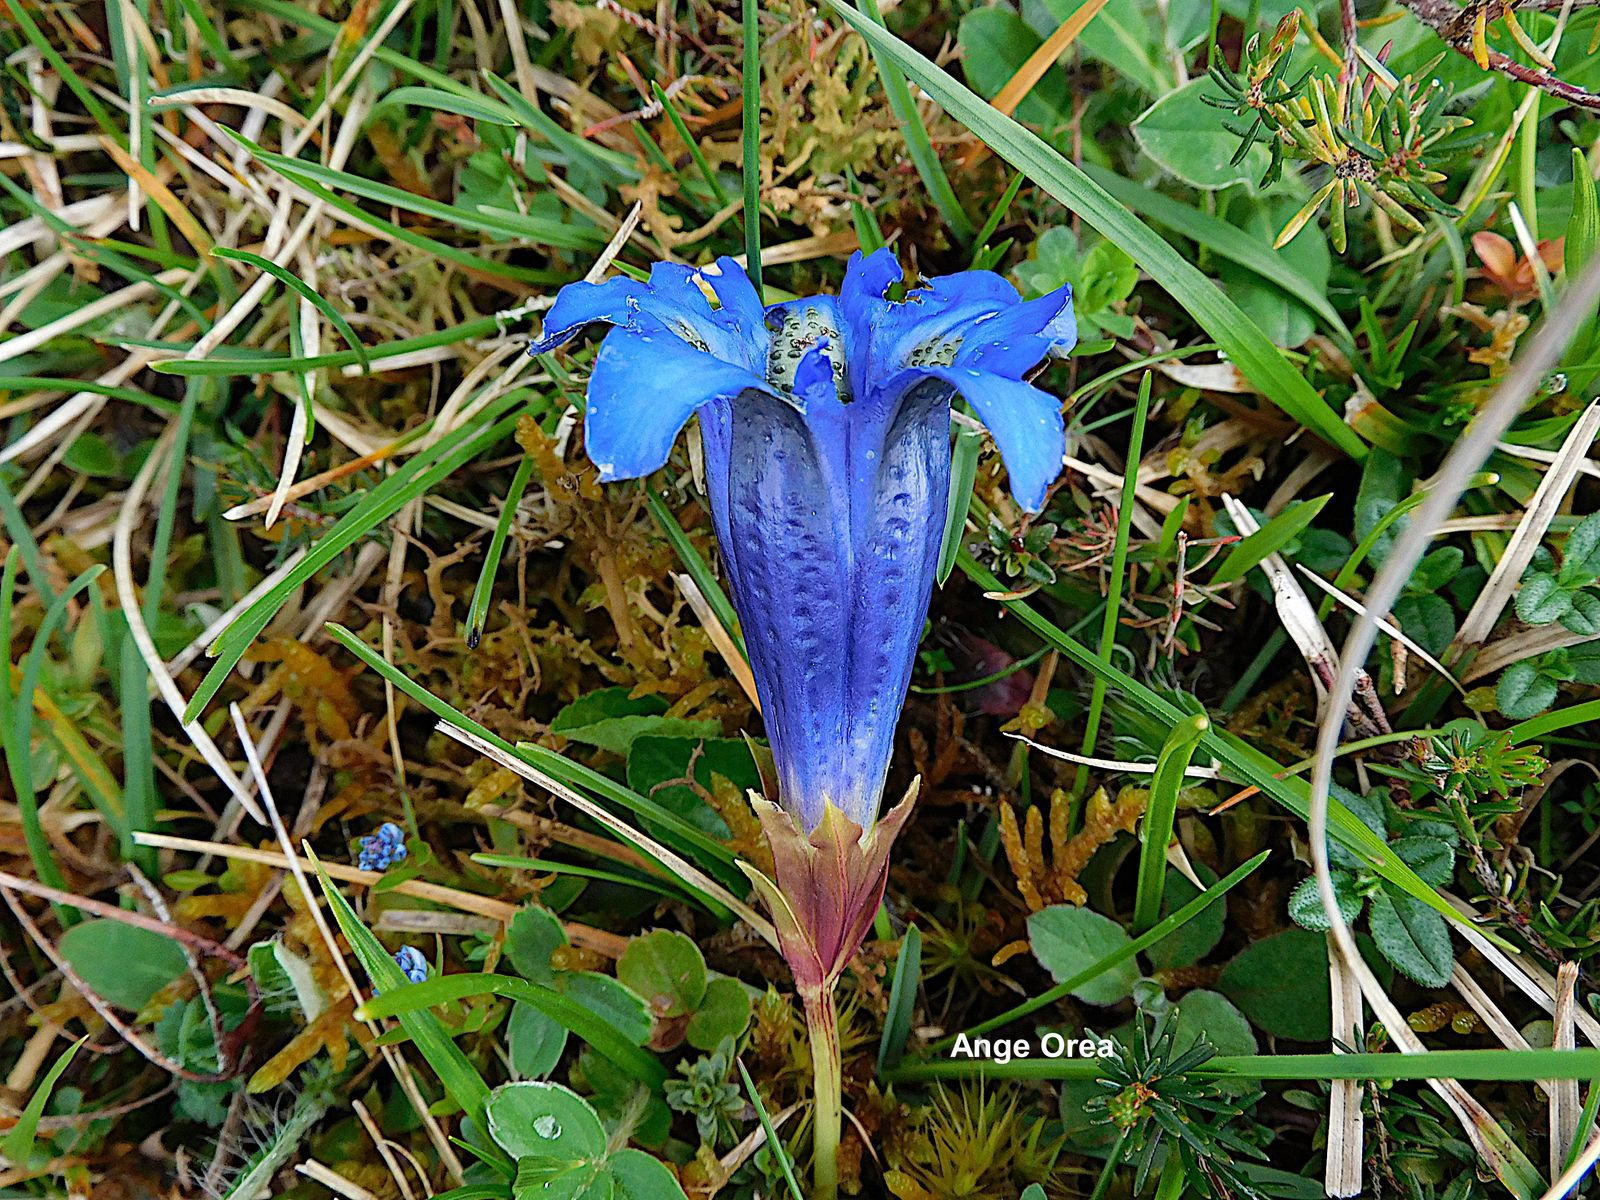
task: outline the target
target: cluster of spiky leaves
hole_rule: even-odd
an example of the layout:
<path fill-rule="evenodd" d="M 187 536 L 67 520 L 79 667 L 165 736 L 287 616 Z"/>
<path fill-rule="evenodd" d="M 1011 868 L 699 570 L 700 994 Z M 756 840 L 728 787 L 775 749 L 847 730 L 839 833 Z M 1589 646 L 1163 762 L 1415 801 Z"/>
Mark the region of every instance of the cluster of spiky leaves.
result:
<path fill-rule="evenodd" d="M 1194 1072 L 1217 1055 L 1202 1031 L 1191 1040 L 1178 1038 L 1179 1020 L 1175 1010 L 1167 1010 L 1154 1017 L 1140 1016 L 1136 1035 L 1105 1060 L 1097 1085 L 1103 1091 L 1085 1106 L 1097 1122 L 1113 1127 L 1119 1138 L 1119 1154 L 1135 1167 L 1135 1193 L 1140 1191 L 1163 1150 L 1180 1158 L 1189 1185 L 1206 1198 L 1257 1200 L 1265 1195 L 1241 1168 L 1235 1156 L 1264 1159 L 1260 1149 L 1241 1137 L 1233 1125 L 1258 1097 L 1227 1095 L 1215 1080 L 1197 1077 Z"/>
<path fill-rule="evenodd" d="M 1348 242 L 1345 210 L 1367 197 L 1403 228 L 1420 233 L 1423 227 L 1414 212 L 1459 217 L 1459 210 L 1441 201 L 1431 189 L 1446 178 L 1431 162 L 1449 148 L 1442 144 L 1471 121 L 1447 112 L 1450 90 L 1434 78 L 1420 85 L 1411 74 L 1398 79 L 1374 59 L 1363 59 L 1367 75 L 1363 81 L 1347 75 L 1336 78 L 1308 69 L 1292 82 L 1287 79 L 1302 13 L 1297 9 L 1286 15 L 1264 47 L 1258 34 L 1248 42 L 1237 71 L 1220 61 L 1208 71 L 1225 95 L 1204 99 L 1247 123 L 1223 122 L 1241 140 L 1233 161 L 1242 162 L 1252 147 L 1264 142 L 1271 156 L 1260 185 L 1267 187 L 1280 180 L 1286 159 L 1328 168 L 1329 177 L 1282 229 L 1275 244 L 1281 248 L 1331 199 L 1330 232 L 1335 249 L 1343 254 Z"/>

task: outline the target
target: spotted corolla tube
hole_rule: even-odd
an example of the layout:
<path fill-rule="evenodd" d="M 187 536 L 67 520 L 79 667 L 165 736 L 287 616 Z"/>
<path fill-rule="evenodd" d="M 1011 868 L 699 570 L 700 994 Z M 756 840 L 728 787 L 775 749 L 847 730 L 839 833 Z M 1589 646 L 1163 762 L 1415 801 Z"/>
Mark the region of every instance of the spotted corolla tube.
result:
<path fill-rule="evenodd" d="M 781 936 L 792 923 L 805 930 L 813 965 L 830 983 L 863 938 L 882 892 L 890 843 L 909 812 L 910 797 L 878 820 L 895 725 L 906 694 L 936 572 L 951 474 L 950 406 L 959 395 L 993 435 L 1019 505 L 1038 512 L 1063 463 L 1064 434 L 1060 402 L 1024 379 L 1037 364 L 1071 350 L 1077 333 L 1069 287 L 1028 302 L 994 272 L 969 271 L 907 285 L 891 251 L 853 255 L 840 293 L 763 306 L 741 267 L 729 257 L 703 268 L 657 263 L 647 283 L 628 278 L 566 286 L 550 310 L 534 353 L 550 351 L 596 322 L 612 325 L 593 363 L 585 417 L 585 449 L 605 481 L 641 477 L 664 466 L 679 430 L 698 413 L 709 504 L 759 698 L 777 775 L 778 805 L 756 801 L 774 851 L 783 912 L 774 912 Z"/>

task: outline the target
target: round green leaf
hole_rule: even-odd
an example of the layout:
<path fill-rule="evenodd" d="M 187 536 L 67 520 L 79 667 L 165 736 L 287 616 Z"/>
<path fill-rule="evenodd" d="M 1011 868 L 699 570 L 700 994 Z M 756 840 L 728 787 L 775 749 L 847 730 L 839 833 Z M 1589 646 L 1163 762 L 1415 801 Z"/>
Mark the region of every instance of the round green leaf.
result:
<path fill-rule="evenodd" d="M 1193 1045 L 1202 1034 L 1221 1056 L 1255 1055 L 1258 1051 L 1257 1041 L 1246 1018 L 1232 1002 L 1215 990 L 1197 989 L 1184 995 L 1177 1003 L 1180 1016 L 1174 1039 L 1174 1052 L 1181 1053 Z"/>
<path fill-rule="evenodd" d="M 742 984 L 732 978 L 718 977 L 708 983 L 703 1000 L 689 1022 L 686 1032 L 686 1039 L 690 1045 L 702 1050 L 711 1051 L 726 1037 L 738 1038 L 749 1022 L 752 1006 L 750 995 Z"/>
<path fill-rule="evenodd" d="M 1050 907 L 1033 914 L 1027 922 L 1034 955 L 1059 983 L 1080 974 L 1111 954 L 1127 946 L 1130 939 L 1120 924 L 1102 915 L 1083 908 L 1063 905 Z M 1072 994 L 1085 1002 L 1100 1005 L 1111 1005 L 1127 997 L 1138 977 L 1137 964 L 1130 958 L 1075 989 Z"/>
<path fill-rule="evenodd" d="M 117 1007 L 138 1012 L 160 990 L 186 970 L 187 961 L 178 942 L 162 934 L 109 919 L 88 920 L 65 931 L 57 946 L 73 968 L 100 997 Z"/>
<path fill-rule="evenodd" d="M 608 1163 L 609 1173 L 615 1185 L 616 1200 L 683 1200 L 685 1194 L 681 1186 L 668 1168 L 659 1160 L 640 1150 L 630 1148 L 617 1151 L 611 1156 Z"/>
<path fill-rule="evenodd" d="M 1512 720 L 1525 720 L 1538 715 L 1550 707 L 1557 697 L 1557 686 L 1554 681 L 1540 674 L 1534 661 L 1524 660 L 1513 664 L 1502 673 L 1496 689 L 1496 704 L 1501 714 Z"/>
<path fill-rule="evenodd" d="M 1253 146 L 1240 163 L 1231 163 L 1240 142 L 1237 136 L 1224 129 L 1218 109 L 1204 102 L 1202 95 L 1221 96 L 1220 87 L 1207 76 L 1163 96 L 1140 116 L 1133 126 L 1135 137 L 1147 155 L 1169 173 L 1201 190 L 1217 190 L 1240 183 L 1252 184 L 1262 176 L 1268 164 L 1267 151 L 1262 145 Z"/>
<path fill-rule="evenodd" d="M 557 1084 L 542 1082 L 518 1082 L 497 1087 L 489 1098 L 486 1109 L 490 1133 L 496 1143 L 514 1158 L 570 1163 L 599 1160 L 606 1151 L 605 1129 L 589 1104 L 571 1090 Z"/>
<path fill-rule="evenodd" d="M 1274 1036 L 1300 1041 L 1326 1041 L 1330 1035 L 1331 1021 L 1327 949 L 1323 934 L 1290 929 L 1252 943 L 1230 962 L 1218 979 L 1218 987 L 1257 1027 Z"/>
<path fill-rule="evenodd" d="M 617 978 L 645 999 L 656 1017 L 669 1019 L 688 1015 L 697 1009 L 706 993 L 707 979 L 703 957 L 694 942 L 682 933 L 668 930 L 658 930 L 633 939 L 617 963 Z"/>
<path fill-rule="evenodd" d="M 556 973 L 550 964 L 551 956 L 556 949 L 567 944 L 567 939 L 560 921 L 550 909 L 537 905 L 527 905 L 517 911 L 508 927 L 504 949 L 513 969 L 527 981 L 549 985 Z"/>

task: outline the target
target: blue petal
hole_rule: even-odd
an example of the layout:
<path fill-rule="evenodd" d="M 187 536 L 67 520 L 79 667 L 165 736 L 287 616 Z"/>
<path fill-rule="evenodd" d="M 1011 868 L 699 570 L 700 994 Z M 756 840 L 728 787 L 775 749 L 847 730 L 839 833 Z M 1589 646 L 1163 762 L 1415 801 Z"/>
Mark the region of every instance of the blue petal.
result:
<path fill-rule="evenodd" d="M 839 295 L 839 304 L 847 322 L 852 324 L 870 317 L 872 310 L 883 303 L 889 288 L 903 280 L 904 271 L 897 257 L 889 248 L 882 248 L 868 255 L 863 255 L 859 250 L 852 254 Z"/>
<path fill-rule="evenodd" d="M 964 365 L 917 368 L 904 372 L 889 387 L 903 392 L 916 387 L 919 379 L 934 378 L 945 382 L 968 401 L 991 433 L 1009 473 L 1012 495 L 1029 513 L 1042 510 L 1051 484 L 1061 472 L 1065 451 L 1064 425 L 1059 399 L 1028 384 Z"/>
<path fill-rule="evenodd" d="M 544 319 L 542 336 L 530 345 L 529 354 L 545 353 L 563 344 L 588 325 L 602 322 L 627 328 L 637 321 L 642 305 L 650 296 L 649 286 L 629 278 L 617 277 L 596 285 L 581 281 L 562 288 Z"/>
<path fill-rule="evenodd" d="M 1063 355 L 1077 343 L 1077 328 L 1070 286 L 1064 286 L 1035 300 L 1019 303 L 989 315 L 981 315 L 952 331 L 961 341 L 952 362 L 1016 379 L 1047 357 Z"/>
<path fill-rule="evenodd" d="M 932 593 L 948 503 L 950 464 L 948 388 L 932 380 L 913 389 L 895 408 L 888 428 L 863 429 L 869 410 L 855 404 L 847 407 L 856 418 L 851 509 L 853 552 L 849 678 L 850 746 L 858 769 L 870 789 L 866 812 L 845 811 L 864 827 L 872 821 L 892 753 L 893 736 L 910 681 L 918 643 Z"/>
<path fill-rule="evenodd" d="M 664 332 L 633 333 L 619 328 L 606 337 L 596 358 L 589 385 L 585 424 L 586 452 L 604 480 L 636 478 L 651 473 L 665 464 L 678 433 L 696 410 L 715 401 L 726 402 L 747 392 L 767 390 L 763 380 L 743 367 L 717 359 Z"/>
<path fill-rule="evenodd" d="M 708 449 L 708 483 L 714 510 L 724 496 L 718 529 L 778 771 L 781 801 L 810 830 L 829 801 L 865 827 L 875 816 L 932 586 L 949 487 L 948 387 L 942 380 L 926 379 L 885 418 L 880 409 L 839 402 L 825 345 L 810 349 L 795 371 L 802 402 L 745 394 L 729 409 L 727 478 L 719 485 Z"/>
<path fill-rule="evenodd" d="M 829 799 L 843 807 L 853 786 L 845 749 L 848 717 L 846 702 L 847 647 L 856 639 L 849 625 L 847 482 L 837 478 L 838 449 L 843 447 L 839 405 L 829 411 L 831 427 L 815 428 L 789 399 L 752 394 L 731 409 L 729 457 L 720 465 L 707 455 L 707 470 L 726 471 L 721 487 L 708 478 L 714 505 L 720 490 L 726 497 L 719 533 L 779 779 L 780 798 L 808 830 L 816 826 Z M 817 443 L 818 433 L 835 444 L 835 453 L 823 454 Z"/>
<path fill-rule="evenodd" d="M 577 282 L 562 289 L 545 319 L 543 336 L 530 347 L 530 353 L 543 353 L 565 343 L 590 324 L 607 323 L 637 333 L 670 332 L 703 352 L 759 373 L 765 371 L 768 339 L 758 298 L 742 270 L 730 258 L 723 258 L 709 268 L 692 268 L 682 264 L 656 263 L 647 284 L 623 277 L 596 284 Z M 715 308 L 706 292 L 717 298 Z"/>

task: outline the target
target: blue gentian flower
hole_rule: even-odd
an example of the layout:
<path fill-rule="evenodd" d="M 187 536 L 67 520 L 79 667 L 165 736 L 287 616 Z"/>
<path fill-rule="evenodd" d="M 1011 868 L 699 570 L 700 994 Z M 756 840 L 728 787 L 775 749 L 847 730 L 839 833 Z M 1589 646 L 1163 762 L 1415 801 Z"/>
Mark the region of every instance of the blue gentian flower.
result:
<path fill-rule="evenodd" d="M 413 983 L 421 983 L 428 978 L 429 970 L 426 958 L 415 948 L 407 944 L 394 954 L 394 960 L 408 980 Z"/>
<path fill-rule="evenodd" d="M 698 412 L 709 504 L 747 647 L 776 768 L 780 803 L 810 835 L 833 809 L 861 828 L 874 821 L 934 579 L 949 495 L 951 402 L 963 397 L 987 426 L 1008 469 L 1013 496 L 1028 511 L 1040 510 L 1065 456 L 1060 401 L 1024 381 L 1027 371 L 1074 346 L 1077 331 L 1068 287 L 1026 303 L 1000 275 L 975 271 L 926 280 L 904 290 L 902 269 L 890 251 L 851 258 L 840 294 L 763 306 L 741 267 L 727 257 L 704 269 L 659 262 L 645 284 L 627 277 L 562 289 L 533 353 L 551 350 L 595 322 L 612 325 L 593 364 L 585 422 L 586 450 L 605 481 L 645 476 L 664 465 L 679 430 Z"/>
<path fill-rule="evenodd" d="M 408 854 L 403 829 L 391 822 L 384 822 L 374 834 L 362 837 L 359 841 L 358 867 L 363 870 L 379 872 L 386 871 L 396 863 L 405 859 Z"/>

